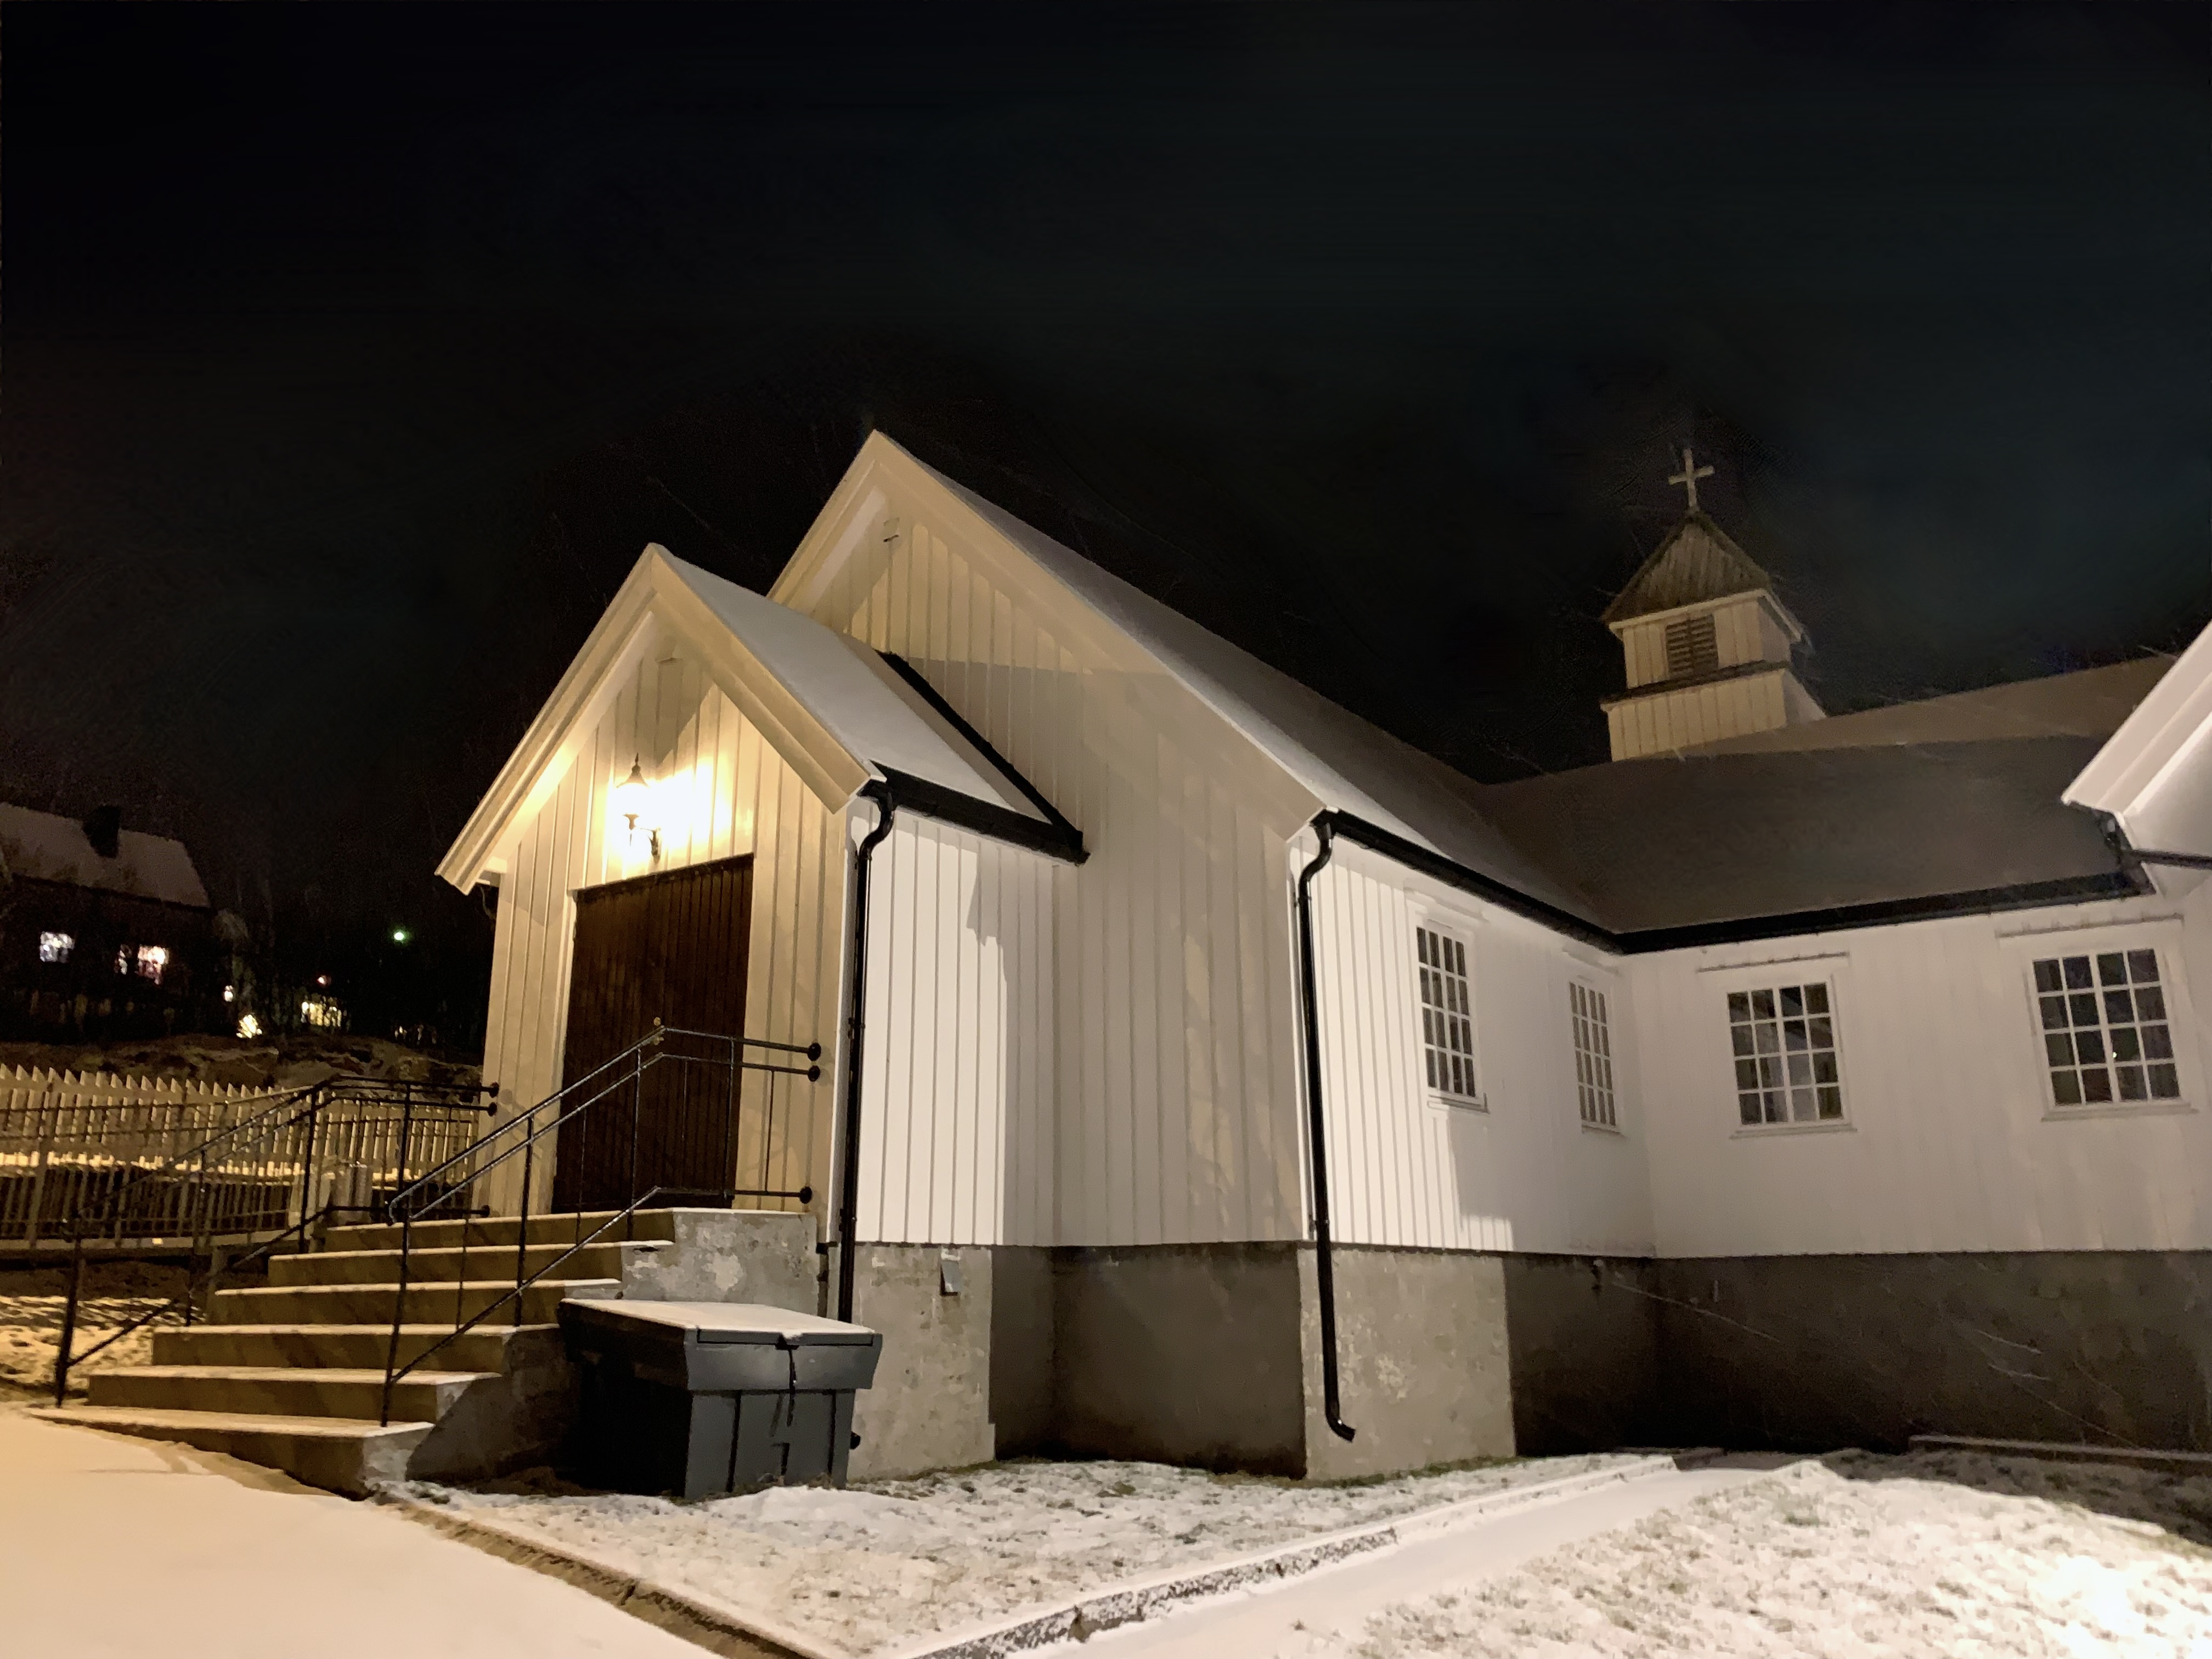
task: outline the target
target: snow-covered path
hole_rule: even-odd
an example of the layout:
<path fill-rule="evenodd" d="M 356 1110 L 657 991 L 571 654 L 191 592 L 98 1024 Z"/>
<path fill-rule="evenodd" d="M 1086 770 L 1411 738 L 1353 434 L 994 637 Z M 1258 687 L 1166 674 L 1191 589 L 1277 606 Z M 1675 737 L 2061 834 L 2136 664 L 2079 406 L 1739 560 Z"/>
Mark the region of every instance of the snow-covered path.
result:
<path fill-rule="evenodd" d="M 697 1659 L 701 1650 L 575 1588 L 445 1539 L 396 1515 L 298 1486 L 279 1474 L 185 1448 L 32 1420 L 10 1408 L 0 1411 L 0 1653 L 30 1659 Z"/>
<path fill-rule="evenodd" d="M 1354 1559 L 1262 1592 L 1239 1595 L 1094 1637 L 1082 1649 L 1089 1659 L 1282 1659 L 1344 1652 L 1370 1615 L 1433 1592 L 1441 1585 L 1503 1573 L 1557 1548 L 1760 1477 L 1773 1461 L 1732 1460 L 1729 1464 L 1666 1472 L 1508 1511 L 1468 1526 Z"/>

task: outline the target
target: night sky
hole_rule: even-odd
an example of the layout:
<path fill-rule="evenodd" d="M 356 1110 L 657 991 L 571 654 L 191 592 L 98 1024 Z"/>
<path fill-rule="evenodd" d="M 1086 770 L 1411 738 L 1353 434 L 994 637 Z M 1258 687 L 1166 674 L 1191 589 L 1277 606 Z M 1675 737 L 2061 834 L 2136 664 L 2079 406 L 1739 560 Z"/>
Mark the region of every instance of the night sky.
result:
<path fill-rule="evenodd" d="M 1812 630 L 1809 681 L 1832 712 L 2179 647 L 2212 616 L 2212 21 L 2205 7 L 8 7 L 0 426 L 0 798 L 77 813 L 104 801 L 188 839 L 212 890 L 307 973 L 398 924 L 417 928 L 425 988 L 475 983 L 489 930 L 430 870 L 646 540 L 764 589 L 872 427 L 1316 689 L 1486 780 L 1599 762 L 1620 655 L 1596 616 L 1680 510 L 1663 478 L 1684 441 L 1719 469 L 1704 495 Z"/>

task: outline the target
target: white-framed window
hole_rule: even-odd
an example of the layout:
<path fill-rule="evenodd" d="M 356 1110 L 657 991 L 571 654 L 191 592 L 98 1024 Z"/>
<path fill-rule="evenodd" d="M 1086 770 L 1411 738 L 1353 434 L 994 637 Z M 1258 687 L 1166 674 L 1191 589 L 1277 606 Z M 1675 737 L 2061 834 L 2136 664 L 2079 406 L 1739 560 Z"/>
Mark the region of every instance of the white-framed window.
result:
<path fill-rule="evenodd" d="M 65 963 L 70 960 L 76 943 L 71 934 L 62 932 L 45 931 L 39 935 L 38 960 L 43 963 Z"/>
<path fill-rule="evenodd" d="M 1469 974 L 1465 941 L 1438 926 L 1421 924 L 1416 929 L 1423 1054 L 1428 1085 L 1431 1092 L 1456 1104 L 1482 1105 L 1477 1079 Z"/>
<path fill-rule="evenodd" d="M 1603 991 L 1578 981 L 1570 981 L 1570 1005 L 1580 1121 L 1587 1127 L 1610 1128 L 1618 1127 L 1610 1042 L 1608 997 Z"/>
<path fill-rule="evenodd" d="M 2183 1093 L 2167 1001 L 2170 988 L 2155 947 L 2038 952 L 2033 959 L 2033 985 L 2051 1100 L 2057 1109 L 2181 1101 Z"/>
<path fill-rule="evenodd" d="M 1826 980 L 1804 980 L 1728 992 L 1727 1005 L 1740 1121 L 1746 1126 L 1842 1121 L 1844 1112 L 1839 1067 L 1839 1048 L 1832 987 Z"/>
<path fill-rule="evenodd" d="M 140 976 L 157 985 L 161 982 L 169 963 L 170 953 L 166 947 L 156 945 L 137 946 L 135 954 L 135 971 Z"/>

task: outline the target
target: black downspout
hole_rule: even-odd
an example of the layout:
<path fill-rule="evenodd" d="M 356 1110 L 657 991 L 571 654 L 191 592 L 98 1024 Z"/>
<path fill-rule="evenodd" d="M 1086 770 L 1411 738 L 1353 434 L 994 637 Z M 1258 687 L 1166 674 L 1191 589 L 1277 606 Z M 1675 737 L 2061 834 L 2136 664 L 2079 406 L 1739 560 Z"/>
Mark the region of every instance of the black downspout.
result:
<path fill-rule="evenodd" d="M 854 1310 L 859 1175 L 858 1152 L 862 1117 L 861 1058 L 865 1004 L 870 868 L 873 852 L 890 830 L 896 804 L 888 785 L 876 785 L 866 791 L 878 805 L 878 823 L 856 848 L 852 931 L 852 988 L 846 1036 L 846 1103 L 843 1127 L 838 1224 L 839 1254 L 836 1319 L 850 1322 Z"/>
<path fill-rule="evenodd" d="M 1316 996 L 1316 972 L 1310 884 L 1332 857 L 1334 827 L 1326 812 L 1312 822 L 1319 841 L 1319 853 L 1304 868 L 1298 882 L 1297 905 L 1317 1290 L 1321 1329 L 1324 1414 L 1329 1428 L 1346 1443 L 1354 1439 L 1355 1431 L 1341 1419 L 1329 1200 L 1325 1156 L 1325 1122 L 1322 1091 L 1322 1061 Z"/>

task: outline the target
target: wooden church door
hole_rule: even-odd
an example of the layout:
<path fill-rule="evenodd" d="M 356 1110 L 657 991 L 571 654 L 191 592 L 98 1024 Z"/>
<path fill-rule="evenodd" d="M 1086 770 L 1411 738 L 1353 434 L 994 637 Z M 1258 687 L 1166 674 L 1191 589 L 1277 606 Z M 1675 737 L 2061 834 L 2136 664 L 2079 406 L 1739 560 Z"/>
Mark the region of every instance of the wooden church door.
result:
<path fill-rule="evenodd" d="M 744 1030 L 751 899 L 751 858 L 746 856 L 579 890 L 562 1078 L 572 1084 L 627 1050 L 659 1022 L 670 1028 L 735 1037 Z M 617 1209 L 659 1185 L 672 1203 L 719 1205 L 732 1182 L 739 1079 L 723 1046 L 670 1038 L 659 1052 L 665 1055 L 632 1085 L 627 1064 L 602 1081 L 617 1086 L 558 1133 L 554 1192 L 556 1209 Z M 563 1103 L 571 1110 L 597 1088 Z"/>

